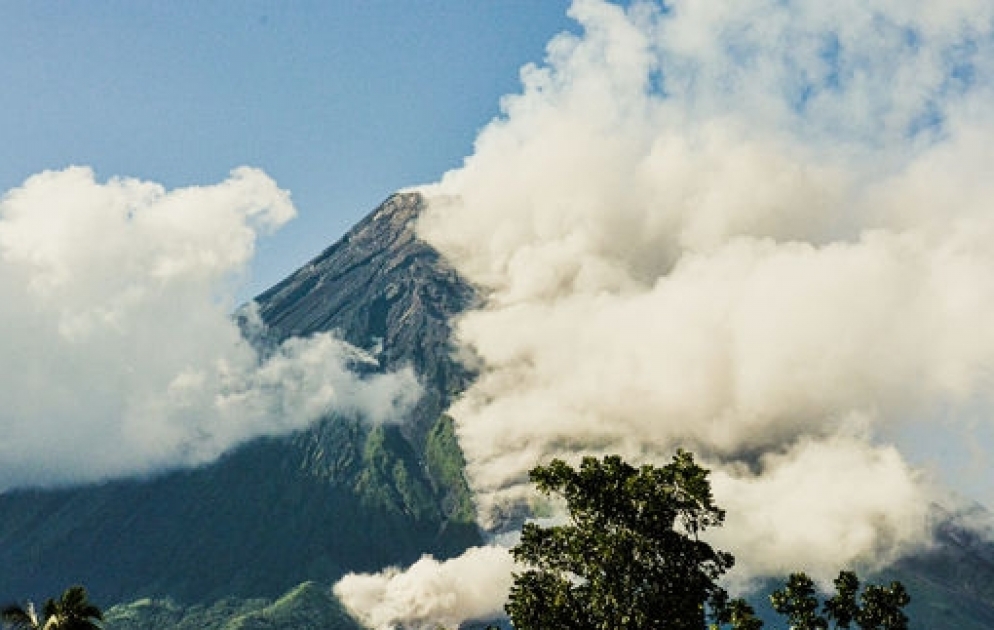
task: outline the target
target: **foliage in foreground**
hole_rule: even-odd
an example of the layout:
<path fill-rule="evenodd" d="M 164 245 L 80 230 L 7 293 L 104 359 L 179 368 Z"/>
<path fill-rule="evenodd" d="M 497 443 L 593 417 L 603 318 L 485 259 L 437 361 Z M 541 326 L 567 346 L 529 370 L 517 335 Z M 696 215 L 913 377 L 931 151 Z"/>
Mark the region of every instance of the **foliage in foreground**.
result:
<path fill-rule="evenodd" d="M 23 606 L 16 604 L 7 605 L 0 610 L 0 617 L 5 625 L 15 630 L 100 630 L 103 617 L 101 609 L 89 602 L 85 588 L 81 586 L 70 586 L 58 600 L 50 599 L 45 602 L 40 617 L 33 604 L 29 602 Z"/>
<path fill-rule="evenodd" d="M 567 628 L 574 630 L 696 630 L 711 629 L 758 630 L 764 625 L 744 599 L 731 599 L 717 581 L 735 564 L 732 554 L 715 549 L 699 538 L 704 531 L 723 524 L 725 513 L 714 503 L 707 469 L 698 466 L 690 453 L 679 450 L 668 466 L 635 468 L 615 456 L 584 459 L 577 470 L 558 460 L 531 470 L 531 479 L 542 493 L 564 498 L 569 515 L 568 524 L 549 527 L 526 523 L 520 543 L 511 551 L 517 561 L 529 568 L 516 574 L 506 609 L 516 630 Z M 835 582 L 837 593 L 820 604 L 812 580 L 802 573 L 792 574 L 784 587 L 771 594 L 771 605 L 796 630 L 820 630 L 852 628 L 863 630 L 907 630 L 908 620 L 902 609 L 911 599 L 898 581 L 887 587 L 869 585 L 860 593 L 860 582 L 854 573 L 843 571 Z"/>

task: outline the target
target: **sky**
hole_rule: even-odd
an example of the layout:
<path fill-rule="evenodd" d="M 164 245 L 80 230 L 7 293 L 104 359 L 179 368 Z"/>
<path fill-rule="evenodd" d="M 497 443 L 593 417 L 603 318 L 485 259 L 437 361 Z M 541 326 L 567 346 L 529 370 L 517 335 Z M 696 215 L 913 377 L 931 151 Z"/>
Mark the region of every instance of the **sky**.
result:
<path fill-rule="evenodd" d="M 550 35 L 576 25 L 565 16 L 566 0 L 470 2 L 460 0 L 276 1 L 140 3 L 110 0 L 95 3 L 11 2 L 0 8 L 0 138 L 7 149 L 0 156 L 0 190 L 9 190 L 37 172 L 75 165 L 92 167 L 100 181 L 118 175 L 157 182 L 168 188 L 218 182 L 239 165 L 261 168 L 292 195 L 299 216 L 261 243 L 239 297 L 246 299 L 266 289 L 338 239 L 354 223 L 397 189 L 435 180 L 471 153 L 476 132 L 498 113 L 500 96 L 515 90 L 521 65 L 540 60 Z"/>

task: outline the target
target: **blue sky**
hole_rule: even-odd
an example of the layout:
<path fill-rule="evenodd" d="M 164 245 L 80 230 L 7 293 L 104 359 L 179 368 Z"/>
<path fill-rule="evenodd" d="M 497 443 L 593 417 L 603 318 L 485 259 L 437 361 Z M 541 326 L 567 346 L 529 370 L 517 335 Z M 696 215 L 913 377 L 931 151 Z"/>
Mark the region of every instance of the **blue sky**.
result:
<path fill-rule="evenodd" d="M 0 9 L 0 136 L 6 148 L 0 156 L 0 186 L 5 192 L 36 172 L 74 165 L 91 165 L 100 180 L 117 175 L 151 180 L 171 187 L 219 182 L 240 164 L 260 167 L 291 193 L 300 216 L 276 234 L 262 240 L 243 297 L 262 291 L 337 239 L 347 228 L 397 188 L 436 180 L 470 153 L 476 132 L 498 113 L 500 95 L 519 90 L 518 69 L 529 61 L 541 62 L 550 36 L 577 26 L 566 17 L 567 0 L 418 0 L 378 0 L 202 2 L 182 0 L 174 2 L 103 1 L 90 3 L 12 2 Z"/>

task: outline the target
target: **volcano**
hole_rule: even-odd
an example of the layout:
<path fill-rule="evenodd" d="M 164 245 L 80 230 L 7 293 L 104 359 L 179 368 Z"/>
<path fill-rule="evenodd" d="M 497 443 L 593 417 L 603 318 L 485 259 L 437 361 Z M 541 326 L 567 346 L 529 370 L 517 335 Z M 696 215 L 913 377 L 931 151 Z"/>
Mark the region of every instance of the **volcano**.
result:
<path fill-rule="evenodd" d="M 323 253 L 255 300 L 265 331 L 255 343 L 274 346 L 287 339 L 330 331 L 377 357 L 379 372 L 412 366 L 425 391 L 416 406 L 397 424 L 371 426 L 355 417 L 332 415 L 293 435 L 257 439 L 200 468 L 71 488 L 11 490 L 0 498 L 0 600 L 42 600 L 73 583 L 85 584 L 93 600 L 110 609 L 109 628 L 174 627 L 306 627 L 305 618 L 325 628 L 356 626 L 334 602 L 328 587 L 347 572 L 365 572 L 412 563 L 424 554 L 449 558 L 482 541 L 474 516 L 472 497 L 463 475 L 464 464 L 447 407 L 472 381 L 475 373 L 456 359 L 451 323 L 462 312 L 480 305 L 483 297 L 436 250 L 417 238 L 414 225 L 426 202 L 418 193 L 394 194 Z M 904 559 L 886 574 L 904 580 L 912 591 L 914 628 L 994 628 L 994 546 L 948 515 L 938 524 L 936 546 L 914 557 Z"/>

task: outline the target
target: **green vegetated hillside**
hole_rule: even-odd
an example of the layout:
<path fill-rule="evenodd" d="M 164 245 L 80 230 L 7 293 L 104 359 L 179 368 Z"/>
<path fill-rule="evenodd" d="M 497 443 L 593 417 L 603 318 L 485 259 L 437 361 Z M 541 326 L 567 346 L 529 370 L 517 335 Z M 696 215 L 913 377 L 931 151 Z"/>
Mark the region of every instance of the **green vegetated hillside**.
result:
<path fill-rule="evenodd" d="M 167 595 L 183 602 L 200 602 L 227 596 L 275 596 L 305 579 L 335 580 L 349 570 L 375 570 L 390 564 L 412 562 L 428 549 L 447 557 L 478 541 L 475 525 L 465 511 L 449 516 L 441 506 L 467 501 L 459 489 L 433 485 L 412 448 L 395 427 L 368 428 L 355 421 L 330 420 L 289 440 L 262 439 L 201 470 L 174 473 L 153 480 L 110 483 L 81 493 L 77 491 L 12 493 L 2 502 L 20 506 L 0 523 L 3 539 L 29 539 L 11 559 L 21 567 L 15 582 L 25 585 L 17 590 L 38 598 L 61 589 L 52 585 L 57 574 L 86 585 L 100 601 L 119 601 L 140 596 Z M 89 549 L 108 550 L 106 557 L 88 553 Z"/>
<path fill-rule="evenodd" d="M 417 240 L 411 227 L 424 202 L 416 193 L 392 196 L 332 247 L 258 298 L 259 312 L 269 331 L 258 344 L 275 344 L 290 337 L 334 330 L 345 340 L 378 353 L 384 370 L 412 365 L 424 386 L 424 397 L 401 423 L 372 427 L 352 417 L 330 417 L 292 436 L 256 440 L 199 469 L 170 472 L 150 479 L 117 481 L 73 489 L 12 491 L 0 497 L 0 601 L 44 600 L 74 582 L 86 585 L 93 601 L 108 609 L 108 629 L 168 628 L 356 628 L 330 593 L 330 585 L 346 573 L 409 564 L 426 552 L 447 558 L 480 541 L 452 421 L 443 414 L 454 396 L 463 391 L 474 375 L 452 358 L 450 319 L 478 302 L 477 294 L 432 248 Z M 994 545 L 950 521 L 941 529 L 937 547 L 900 563 L 893 571 L 911 590 L 913 628 L 951 630 L 994 628 Z"/>
<path fill-rule="evenodd" d="M 224 599 L 213 603 L 188 606 L 179 605 L 172 601 L 146 599 L 110 608 L 105 615 L 105 627 L 109 630 L 145 630 L 150 629 L 195 630 L 360 630 L 361 626 L 354 621 L 331 594 L 328 586 L 306 581 L 275 601 L 268 599 Z"/>

